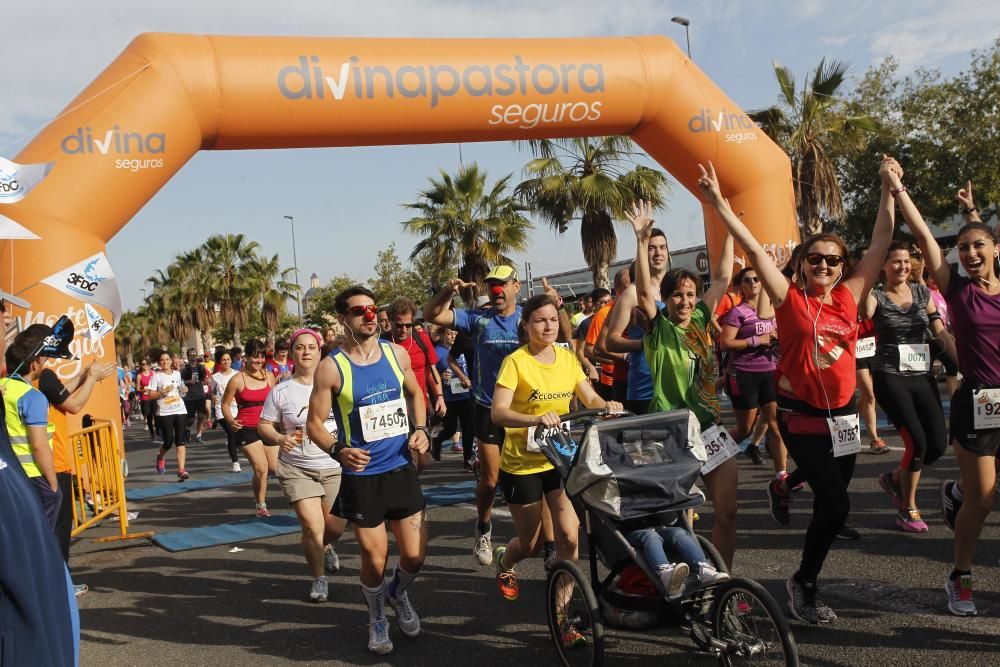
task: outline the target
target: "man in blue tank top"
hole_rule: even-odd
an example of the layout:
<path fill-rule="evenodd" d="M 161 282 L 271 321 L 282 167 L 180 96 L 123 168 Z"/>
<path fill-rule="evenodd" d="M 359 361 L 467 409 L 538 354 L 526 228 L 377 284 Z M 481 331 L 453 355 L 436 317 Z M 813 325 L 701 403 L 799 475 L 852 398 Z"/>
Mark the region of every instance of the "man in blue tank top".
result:
<path fill-rule="evenodd" d="M 335 296 L 335 308 L 346 333 L 346 340 L 322 361 L 315 373 L 307 426 L 308 437 L 340 462 L 343 468 L 342 485 L 332 513 L 351 522 L 361 550 L 361 589 L 369 609 L 369 650 L 380 655 L 393 651 L 384 609 L 386 601 L 393 607 L 400 630 L 412 638 L 420 633 L 420 621 L 409 600 L 406 590 L 421 568 L 425 559 L 426 531 L 423 514 L 425 505 L 412 455 L 428 452 L 429 443 L 424 396 L 412 371 L 408 353 L 398 345 L 380 339 L 373 293 L 356 285 Z M 399 560 L 388 577 L 386 563 L 389 546 L 384 522 L 388 521 L 399 549 Z M 335 442 L 323 422 L 332 409 L 336 418 L 339 439 Z"/>

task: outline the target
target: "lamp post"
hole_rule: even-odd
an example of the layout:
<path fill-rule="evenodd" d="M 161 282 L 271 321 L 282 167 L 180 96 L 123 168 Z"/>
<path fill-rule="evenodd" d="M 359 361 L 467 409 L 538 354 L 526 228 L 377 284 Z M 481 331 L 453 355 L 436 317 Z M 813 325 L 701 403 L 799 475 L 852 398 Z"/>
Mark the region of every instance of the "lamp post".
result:
<path fill-rule="evenodd" d="M 686 40 L 687 52 L 689 59 L 691 58 L 689 31 L 690 20 L 684 17 L 680 16 L 671 17 L 671 21 L 684 27 Z"/>
<path fill-rule="evenodd" d="M 301 297 L 301 286 L 299 280 L 297 261 L 297 256 L 294 226 L 294 220 L 293 216 L 287 215 L 282 216 L 289 221 L 291 225 L 291 230 L 293 249 L 293 262 L 297 289 L 296 296 L 298 315 L 300 326 L 303 320 Z"/>

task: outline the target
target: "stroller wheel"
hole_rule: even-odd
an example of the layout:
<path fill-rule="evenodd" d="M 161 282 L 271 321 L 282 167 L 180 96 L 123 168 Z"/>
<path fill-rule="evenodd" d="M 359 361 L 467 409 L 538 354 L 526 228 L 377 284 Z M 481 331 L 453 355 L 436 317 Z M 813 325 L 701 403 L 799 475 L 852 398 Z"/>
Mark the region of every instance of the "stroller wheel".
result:
<path fill-rule="evenodd" d="M 787 621 L 773 597 L 757 581 L 741 578 L 734 578 L 717 588 L 711 614 L 713 631 L 716 639 L 725 644 L 718 655 L 722 665 L 778 665 L 795 666 L 799 664 L 796 646 Z"/>
<path fill-rule="evenodd" d="M 596 667 L 603 664 L 604 630 L 600 608 L 589 581 L 574 562 L 567 561 L 557 561 L 547 574 L 546 591 L 547 617 L 551 636 L 563 665 L 567 667 Z"/>

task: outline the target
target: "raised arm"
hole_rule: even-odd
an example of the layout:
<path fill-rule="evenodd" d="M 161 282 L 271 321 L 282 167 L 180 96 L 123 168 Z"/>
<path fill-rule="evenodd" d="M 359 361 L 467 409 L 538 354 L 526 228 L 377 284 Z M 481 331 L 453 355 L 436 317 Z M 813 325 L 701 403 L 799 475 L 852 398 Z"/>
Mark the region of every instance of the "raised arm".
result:
<path fill-rule="evenodd" d="M 657 315 L 657 309 L 655 299 L 651 291 L 651 280 L 648 255 L 648 245 L 654 223 L 652 216 L 653 205 L 644 201 L 640 201 L 633 205 L 631 214 L 626 214 L 626 217 L 631 224 L 637 238 L 636 263 L 636 283 L 637 307 L 651 320 Z"/>
<path fill-rule="evenodd" d="M 880 173 L 882 180 L 880 205 L 870 244 L 867 251 L 855 269 L 854 274 L 843 283 L 854 296 L 856 303 L 861 304 L 877 280 L 886 257 L 892 238 L 895 214 L 894 191 L 890 185 L 890 179 L 895 177 L 894 169 L 895 161 L 887 157 L 881 162 Z"/>
<path fill-rule="evenodd" d="M 962 208 L 962 213 L 966 223 L 982 222 L 978 209 L 974 203 L 973 192 L 973 185 L 970 179 L 968 180 L 965 187 L 958 190 L 956 196 Z"/>
<path fill-rule="evenodd" d="M 712 313 L 726 292 L 732 279 L 732 269 L 734 257 L 733 237 L 731 233 L 726 236 L 718 262 L 712 274 L 712 280 L 710 288 L 704 293 L 702 300 Z"/>
<path fill-rule="evenodd" d="M 607 318 L 604 328 L 599 337 L 598 344 L 609 353 L 626 353 L 642 350 L 642 340 L 626 338 L 622 335 L 630 324 L 632 312 L 637 304 L 636 286 L 631 285 L 617 299 Z M 655 296 L 651 297 L 655 300 Z"/>
<path fill-rule="evenodd" d="M 775 264 L 773 260 L 745 225 L 732 210 L 722 194 L 719 182 L 713 165 L 710 161 L 707 168 L 699 165 L 702 174 L 698 182 L 699 189 L 708 202 L 712 204 L 721 217 L 731 236 L 746 251 L 748 259 L 760 278 L 763 288 L 770 296 L 773 305 L 776 309 L 783 303 L 788 291 L 789 282 Z"/>
<path fill-rule="evenodd" d="M 940 291 L 946 293 L 950 282 L 951 270 L 938 243 L 907 192 L 902 182 L 903 170 L 894 159 L 886 157 L 880 170 L 883 181 L 883 201 L 886 196 L 886 188 L 893 195 L 905 222 L 916 239 L 922 252 L 927 270 L 934 276 Z M 871 250 L 866 256 L 872 255 Z"/>
<path fill-rule="evenodd" d="M 425 320 L 439 326 L 454 328 L 455 315 L 451 308 L 452 299 L 458 294 L 461 289 L 475 287 L 475 283 L 468 283 L 458 278 L 453 278 L 436 294 L 424 305 L 423 314 Z"/>

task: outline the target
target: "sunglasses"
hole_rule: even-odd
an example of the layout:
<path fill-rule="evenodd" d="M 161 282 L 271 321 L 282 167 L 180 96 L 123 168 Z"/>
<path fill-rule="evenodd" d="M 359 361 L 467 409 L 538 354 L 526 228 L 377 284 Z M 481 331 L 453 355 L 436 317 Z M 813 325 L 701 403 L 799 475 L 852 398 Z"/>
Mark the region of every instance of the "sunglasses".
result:
<path fill-rule="evenodd" d="M 365 315 L 367 313 L 376 313 L 378 307 L 374 304 L 368 304 L 366 305 L 358 305 L 352 306 L 347 309 L 348 314 L 356 317 Z"/>
<path fill-rule="evenodd" d="M 741 281 L 742 283 L 747 284 L 756 284 L 760 282 L 758 277 L 754 276 L 745 276 Z"/>
<path fill-rule="evenodd" d="M 844 258 L 839 255 L 825 255 L 818 253 L 807 253 L 804 258 L 810 265 L 815 266 L 819 265 L 821 261 L 825 260 L 827 267 L 838 267 L 844 262 Z"/>

